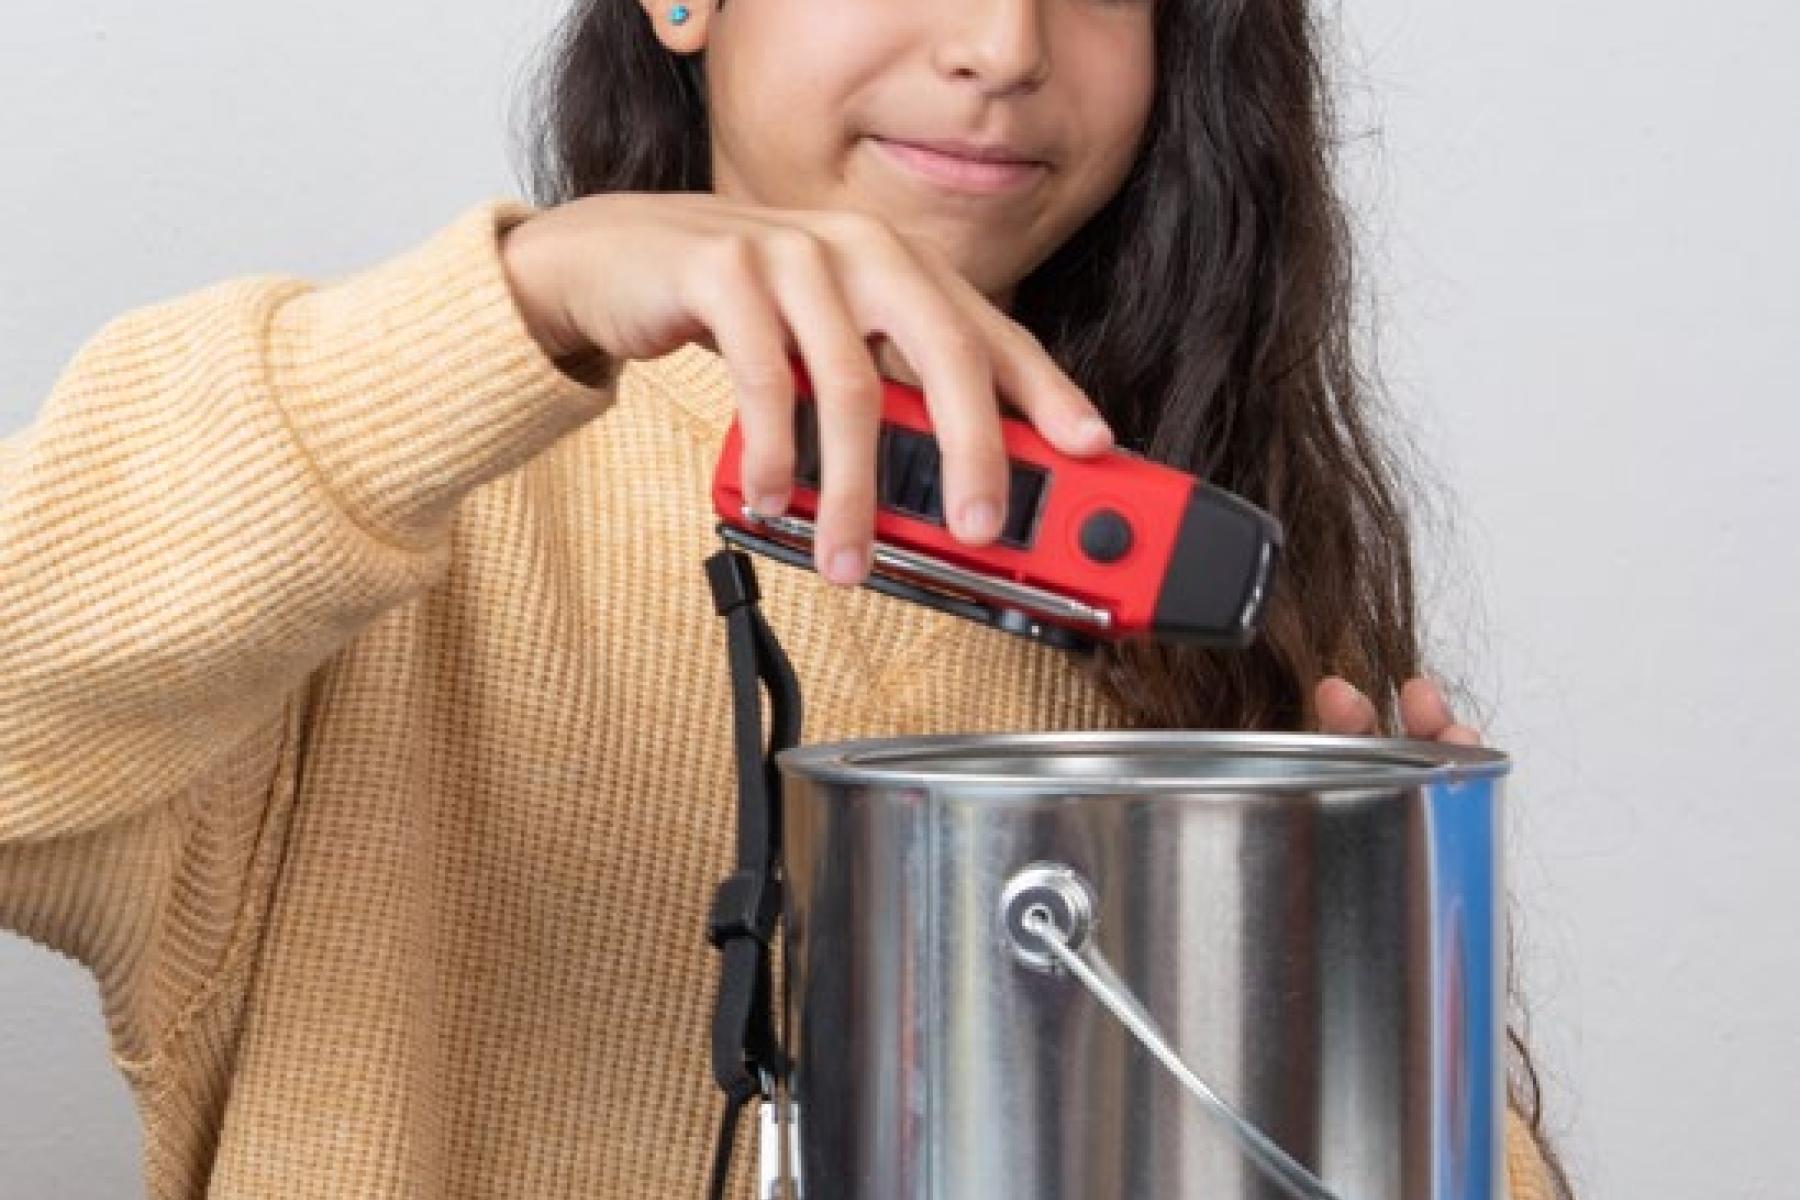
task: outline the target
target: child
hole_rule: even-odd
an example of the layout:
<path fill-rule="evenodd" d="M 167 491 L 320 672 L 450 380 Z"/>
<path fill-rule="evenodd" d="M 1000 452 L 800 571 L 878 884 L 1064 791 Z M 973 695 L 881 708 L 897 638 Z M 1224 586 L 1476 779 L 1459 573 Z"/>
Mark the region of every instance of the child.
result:
<path fill-rule="evenodd" d="M 712 887 L 730 864 L 733 781 L 723 634 L 699 566 L 716 545 L 707 487 L 729 420 L 743 417 L 747 483 L 779 511 L 792 467 L 789 349 L 803 356 L 820 388 L 824 473 L 817 574 L 764 569 L 764 607 L 806 684 L 809 742 L 927 732 L 1152 726 L 1299 729 L 1477 741 L 1418 671 L 1410 557 L 1396 483 L 1369 427 L 1348 352 L 1346 240 L 1328 176 L 1322 97 L 1304 0 L 908 0 L 825 4 L 583 0 L 571 14 L 545 87 L 540 208 L 502 199 L 474 208 L 412 252 L 325 288 L 274 276 L 239 279 L 116 319 L 80 350 L 31 428 L 0 448 L 0 923 L 74 956 L 97 974 L 116 1058 L 140 1101 L 150 1196 L 693 1196 L 702 1193 L 718 1110 L 705 1059 L 715 965 L 700 935 Z M 851 585 L 868 570 L 877 371 L 925 386 L 942 442 L 953 533 L 978 545 L 998 526 L 1000 404 L 1014 406 L 1066 453 L 1091 454 L 1120 439 L 1249 497 L 1284 520 L 1289 544 L 1264 640 L 1240 653 L 1138 647 L 1065 655 Z M 1513 1196 L 1551 1196 L 1552 1176 L 1517 1118 L 1508 1132 Z"/>

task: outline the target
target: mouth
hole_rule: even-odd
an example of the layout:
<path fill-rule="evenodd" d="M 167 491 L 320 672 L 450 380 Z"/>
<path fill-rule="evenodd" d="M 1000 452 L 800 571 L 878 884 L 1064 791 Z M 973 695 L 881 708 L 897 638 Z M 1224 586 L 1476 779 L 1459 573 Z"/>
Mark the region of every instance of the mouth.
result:
<path fill-rule="evenodd" d="M 990 195 L 1014 193 L 1036 185 L 1048 171 L 1048 164 L 1043 161 L 1011 156 L 1009 152 L 928 144 L 871 136 L 870 140 L 888 161 L 915 177 L 945 189 L 969 194 Z"/>

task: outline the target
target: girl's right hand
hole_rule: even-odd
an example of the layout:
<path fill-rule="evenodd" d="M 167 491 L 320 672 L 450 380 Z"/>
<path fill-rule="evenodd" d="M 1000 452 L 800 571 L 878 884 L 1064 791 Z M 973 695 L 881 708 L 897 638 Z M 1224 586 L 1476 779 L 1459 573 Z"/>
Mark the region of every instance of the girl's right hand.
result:
<path fill-rule="evenodd" d="M 559 205 L 509 230 L 501 247 L 506 270 L 527 325 L 553 359 L 596 350 L 616 360 L 654 358 L 696 341 L 722 355 L 732 370 L 743 438 L 742 482 L 757 510 L 773 515 L 785 510 L 794 474 L 794 379 L 787 355 L 795 351 L 807 367 L 820 411 L 821 485 L 814 565 L 832 582 L 855 585 L 867 575 L 873 535 L 881 390 L 871 340 L 886 337 L 918 378 L 942 452 L 946 510 L 952 535 L 971 546 L 990 542 L 1000 531 L 1009 475 L 999 423 L 1001 400 L 1011 403 L 1056 449 L 1076 457 L 1097 454 L 1112 446 L 1112 435 L 1094 405 L 1027 331 L 972 286 L 932 247 L 907 240 L 879 218 L 848 211 L 801 211 L 740 204 L 705 193 L 605 193 Z"/>

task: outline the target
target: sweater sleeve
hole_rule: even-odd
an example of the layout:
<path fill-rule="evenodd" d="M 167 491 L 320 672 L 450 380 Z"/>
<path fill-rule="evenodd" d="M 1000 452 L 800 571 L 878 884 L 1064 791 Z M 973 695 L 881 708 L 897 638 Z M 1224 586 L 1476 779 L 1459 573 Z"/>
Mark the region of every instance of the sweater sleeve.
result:
<path fill-rule="evenodd" d="M 614 395 L 612 372 L 585 383 L 561 371 L 529 336 L 499 259 L 499 234 L 533 210 L 501 199 L 472 208 L 413 251 L 326 287 L 284 277 L 240 278 L 114 319 L 78 352 L 29 429 L 0 448 L 0 846 L 85 833 L 132 818 L 180 793 L 271 720 L 309 673 L 382 612 L 428 588 L 447 568 L 450 516 L 467 492 L 517 466 L 606 409 Z"/>
<path fill-rule="evenodd" d="M 118 317 L 80 349 L 27 430 L 0 444 L 0 925 L 78 960 L 95 974 L 117 1061 L 129 1074 L 154 1069 L 158 1050 L 245 967 L 253 916 L 244 899 L 265 889 L 297 771 L 311 673 L 378 615 L 428 588 L 448 566 L 450 520 L 459 499 L 605 411 L 615 394 L 613 363 L 591 361 L 580 382 L 546 358 L 519 315 L 499 254 L 499 236 L 534 210 L 500 199 L 472 208 L 413 251 L 325 287 L 286 277 L 242 278 Z"/>

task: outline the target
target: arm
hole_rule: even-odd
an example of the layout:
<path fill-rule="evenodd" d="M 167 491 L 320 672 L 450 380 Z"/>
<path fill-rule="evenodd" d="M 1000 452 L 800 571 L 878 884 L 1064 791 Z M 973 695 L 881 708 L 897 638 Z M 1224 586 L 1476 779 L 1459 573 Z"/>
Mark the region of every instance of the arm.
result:
<path fill-rule="evenodd" d="M 273 715 L 302 679 L 377 615 L 427 588 L 445 571 L 450 516 L 473 487 L 509 471 L 606 407 L 612 392 L 574 381 L 545 356 L 517 314 L 499 257 L 497 231 L 530 210 L 504 203 L 474 209 L 417 250 L 326 289 L 278 277 L 239 279 L 116 319 L 82 349 L 25 435 L 0 452 L 0 843 L 77 833 L 132 816 L 175 794 Z"/>
<path fill-rule="evenodd" d="M 460 499 L 604 411 L 612 398 L 610 369 L 578 383 L 549 359 L 521 321 L 498 252 L 499 236 L 532 210 L 499 201 L 471 210 L 413 251 L 326 288 L 274 277 L 237 279 L 115 319 L 83 346 L 26 432 L 0 444 L 0 924 L 80 960 L 97 974 L 116 1045 L 126 1059 L 144 1050 L 229 966 L 272 803 L 292 782 L 309 675 L 376 616 L 428 588 L 447 568 L 450 517 Z"/>

